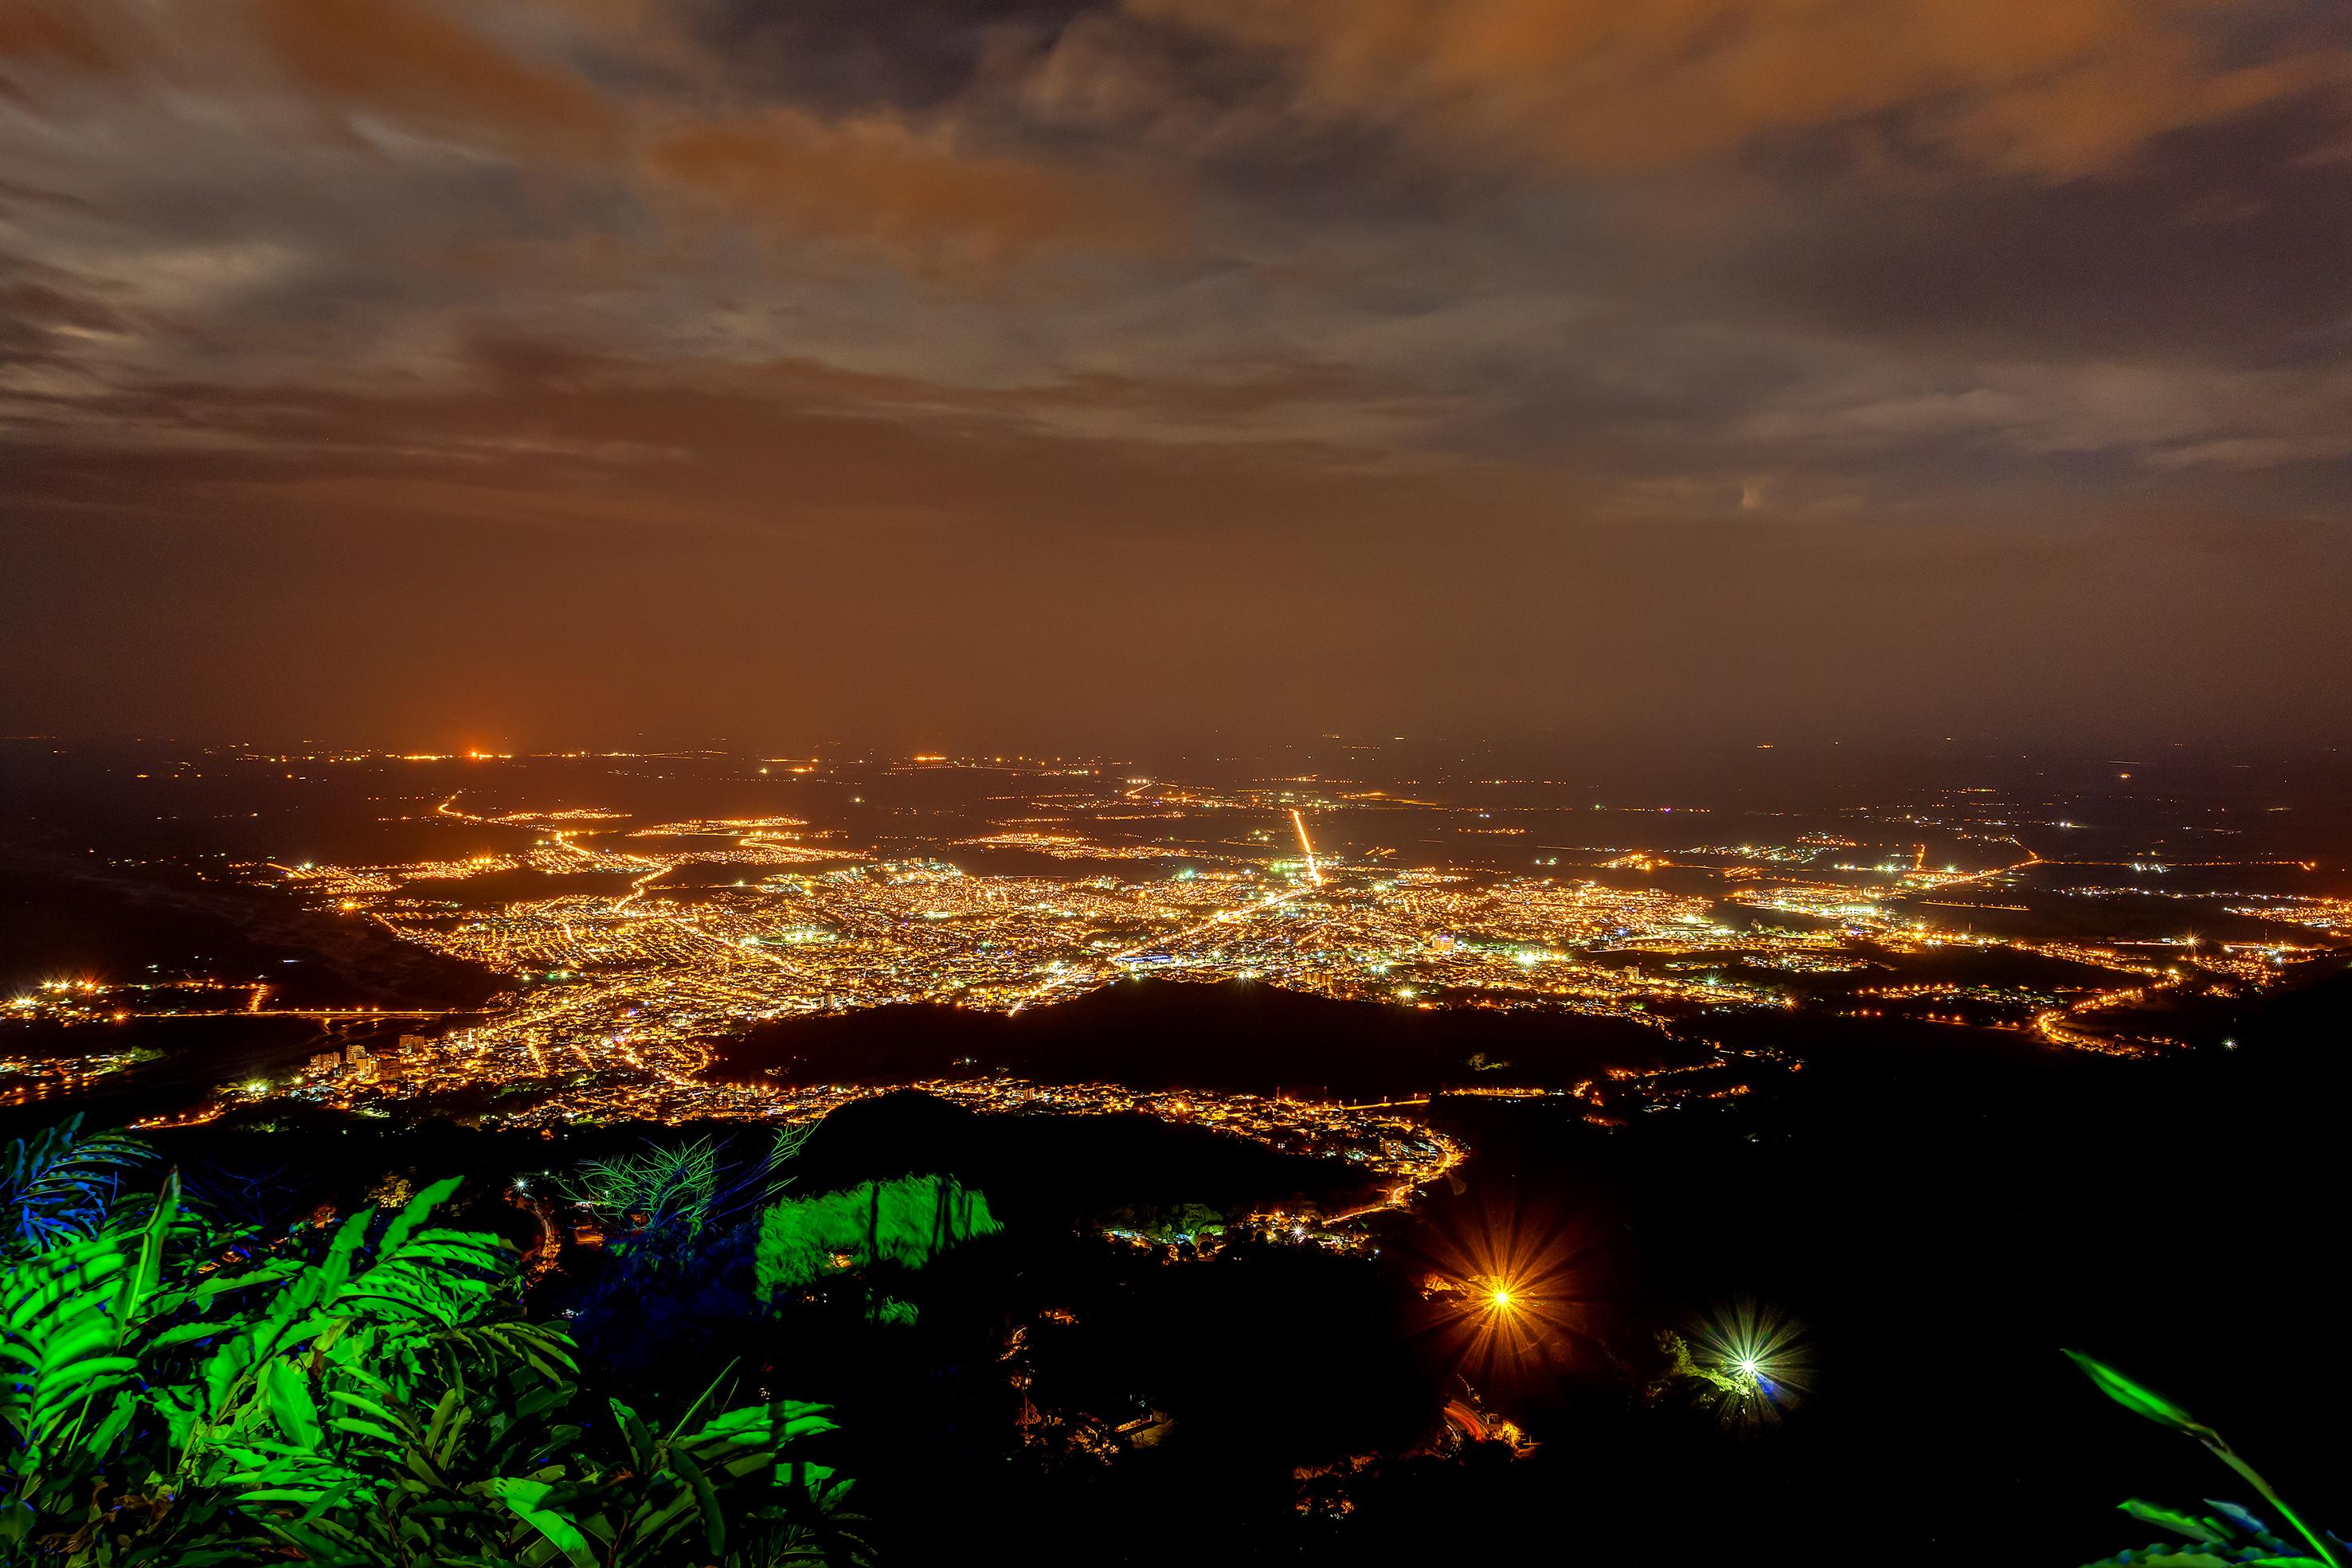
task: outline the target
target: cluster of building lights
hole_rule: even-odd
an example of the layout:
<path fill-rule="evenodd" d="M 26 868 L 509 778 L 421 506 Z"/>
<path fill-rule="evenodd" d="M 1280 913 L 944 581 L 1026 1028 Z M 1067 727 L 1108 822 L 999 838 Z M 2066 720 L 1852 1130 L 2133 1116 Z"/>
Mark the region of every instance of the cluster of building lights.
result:
<path fill-rule="evenodd" d="M 919 1001 L 1007 1012 L 1076 997 L 1134 976 L 1260 983 L 1352 1002 L 1591 1013 L 1675 1034 L 1722 1011 L 1791 1008 L 1847 975 L 1943 948 L 2000 949 L 2081 967 L 2081 984 L 1921 983 L 1851 988 L 1848 1013 L 2021 1030 L 2075 1050 L 2141 1051 L 2111 1026 L 2156 998 L 2266 983 L 2352 931 L 2352 899 L 2226 894 L 2228 913 L 2311 931 L 2310 942 L 2101 941 L 2006 935 L 1995 922 L 2036 874 L 2054 865 L 2020 847 L 2006 819 L 1904 815 L 1900 851 L 1829 833 L 1658 851 L 1586 846 L 1590 878 L 1559 872 L 1560 845 L 1543 844 L 1533 873 L 1485 865 L 1403 866 L 1393 851 L 1318 848 L 1318 813 L 1407 808 L 1453 810 L 1457 831 L 1487 832 L 1492 814 L 1370 791 L 1186 787 L 1056 765 L 992 813 L 992 831 L 943 836 L 919 852 L 884 852 L 784 813 L 648 821 L 604 807 L 471 811 L 444 799 L 434 818 L 480 829 L 491 842 L 467 854 L 392 864 L 257 863 L 243 870 L 326 908 L 506 977 L 512 988 L 491 1007 L 353 1059 L 325 1055 L 288 1091 L 381 1110 L 457 1090 L 490 1090 L 503 1117 L 760 1114 L 782 1087 L 712 1082 L 713 1042 L 766 1020 Z M 231 1011 L 234 998 L 56 980 L 6 1004 L 0 1017 L 86 1022 L 110 1016 Z M 1983 870 L 1930 864 L 1925 828 L 1987 846 Z M 927 754 L 916 768 L 1002 766 Z M 246 1009 L 260 1010 L 266 992 L 244 986 Z"/>

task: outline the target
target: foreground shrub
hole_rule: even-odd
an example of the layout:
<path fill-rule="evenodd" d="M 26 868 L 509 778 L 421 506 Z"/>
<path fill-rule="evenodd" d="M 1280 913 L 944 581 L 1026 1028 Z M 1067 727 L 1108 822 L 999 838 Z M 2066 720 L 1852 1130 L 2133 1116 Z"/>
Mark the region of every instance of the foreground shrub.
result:
<path fill-rule="evenodd" d="M 0 1301 L 0 1560 L 87 1564 L 220 1564 L 274 1559 L 392 1565 L 442 1562 L 532 1568 L 864 1560 L 841 1504 L 849 1482 L 803 1457 L 805 1440 L 832 1427 L 821 1407 L 785 1400 L 730 1407 L 724 1377 L 664 1431 L 650 1429 L 628 1406 L 583 1396 L 576 1347 L 561 1327 L 520 1322 L 516 1254 L 499 1237 L 430 1224 L 458 1182 L 436 1182 L 396 1210 L 377 1207 L 264 1247 L 190 1210 L 172 1174 L 152 1199 L 108 1196 L 97 1213 L 30 1188 L 59 1223 L 12 1214 Z"/>

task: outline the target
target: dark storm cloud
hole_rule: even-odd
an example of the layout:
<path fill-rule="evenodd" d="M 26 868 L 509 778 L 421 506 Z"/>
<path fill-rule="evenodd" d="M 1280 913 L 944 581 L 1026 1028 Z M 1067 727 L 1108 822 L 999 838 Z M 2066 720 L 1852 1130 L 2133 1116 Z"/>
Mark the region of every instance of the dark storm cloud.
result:
<path fill-rule="evenodd" d="M 2340 110 L 2307 98 L 2227 125 L 2161 136 L 2141 150 L 2127 172 L 2058 185 L 2022 182 L 1866 187 L 1822 183 L 1738 241 L 1721 277 L 1750 304 L 1784 304 L 1829 330 L 1921 343 L 1953 342 L 2009 353 L 2106 355 L 2187 352 L 2230 361 L 2275 363 L 2341 357 L 2352 296 L 2352 164 Z"/>
<path fill-rule="evenodd" d="M 2352 490 L 2352 28 L 2340 6 L 2250 0 L 1697 0 L 1666 7 L 1559 0 L 911 0 L 903 5 L 733 0 L 23 0 L 0 11 L 0 443 L 16 575 L 45 605 L 7 634 L 38 679 L 16 727 L 75 701 L 74 626 L 121 639 L 102 699 L 124 712 L 172 633 L 264 668 L 318 617 L 202 619 L 141 589 L 148 618 L 114 619 L 76 538 L 172 538 L 218 594 L 263 557 L 276 591 L 331 595 L 368 621 L 415 610 L 420 577 L 379 570 L 404 538 L 467 539 L 508 593 L 504 685 L 662 657 L 656 638 L 605 658 L 571 625 L 581 606 L 653 585 L 674 599 L 730 549 L 762 566 L 700 580 L 700 623 L 750 631 L 779 582 L 885 607 L 905 587 L 904 652 L 862 671 L 798 666 L 877 703 L 913 702 L 927 664 L 961 660 L 981 714 L 1024 680 L 1105 701 L 1116 684 L 1056 666 L 1047 648 L 1146 627 L 1208 707 L 1265 667 L 1298 714 L 1361 677 L 1428 711 L 1465 703 L 1458 671 L 1520 672 L 1531 701 L 1606 717 L 1612 700 L 1578 673 L 1669 636 L 1675 680 L 1754 653 L 1753 614 L 1773 626 L 1746 698 L 1784 707 L 1885 701 L 1895 679 L 1835 673 L 1861 628 L 1836 603 L 1927 602 L 1927 641 L 1890 668 L 1947 705 L 2064 665 L 2066 693 L 2106 701 L 2153 657 L 2220 713 L 2262 674 L 2242 617 L 2197 606 L 2208 579 L 2297 607 L 2272 642 L 2311 668 L 2342 653 L 2314 585 Z M 2217 576 L 2192 543 L 2234 528 L 2275 541 Z M 379 690 L 402 657 L 352 644 L 352 690 Z M 544 595 L 528 561 L 593 539 Z M 1970 657 L 1971 595 L 2005 641 Z M 1624 714 L 1672 699 L 1664 676 L 1624 694 Z M 2129 594 L 2100 587 L 2147 540 Z"/>
<path fill-rule="evenodd" d="M 682 9 L 685 26 L 699 44 L 725 60 L 737 81 L 835 111 L 884 105 L 906 110 L 934 108 L 967 93 L 992 64 L 1035 51 L 1080 16 L 1103 8 L 1103 0 L 903 0 L 878 5 L 861 0 L 690 0 Z"/>

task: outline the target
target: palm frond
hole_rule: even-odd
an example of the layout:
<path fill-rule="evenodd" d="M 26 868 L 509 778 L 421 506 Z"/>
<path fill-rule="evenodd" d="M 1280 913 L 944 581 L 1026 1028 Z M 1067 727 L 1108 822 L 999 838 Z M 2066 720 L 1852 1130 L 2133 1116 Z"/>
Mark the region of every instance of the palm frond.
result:
<path fill-rule="evenodd" d="M 144 1143 L 119 1132 L 83 1134 L 79 1113 L 29 1139 L 12 1139 L 7 1158 L 0 1164 L 0 1248 L 12 1254 L 33 1250 L 69 1239 L 92 1237 L 105 1225 L 121 1195 L 124 1179 L 152 1161 L 152 1152 Z"/>
<path fill-rule="evenodd" d="M 427 1186 L 398 1208 L 361 1211 L 330 1234 L 281 1239 L 267 1257 L 212 1245 L 213 1232 L 184 1213 L 174 1176 L 151 1207 L 114 1201 L 92 1235 L 58 1237 L 28 1253 L 0 1283 L 0 1471 L 8 1478 L 9 1503 L 0 1513 L 0 1555 L 49 1542 L 73 1562 L 168 1562 L 198 1568 L 283 1557 L 361 1564 L 438 1563 L 490 1568 L 648 1567 L 687 1560 L 745 1564 L 868 1558 L 840 1504 L 848 1484 L 826 1467 L 787 1456 L 832 1425 L 819 1406 L 786 1402 L 708 1415 L 727 1376 L 662 1437 L 615 1404 L 613 1422 L 566 1419 L 580 1395 L 580 1352 L 562 1328 L 520 1321 L 516 1253 L 498 1237 L 432 1225 L 457 1183 Z M 700 1153 L 665 1166 L 698 1202 Z M 584 1446 L 590 1427 L 617 1433 L 618 1450 Z"/>

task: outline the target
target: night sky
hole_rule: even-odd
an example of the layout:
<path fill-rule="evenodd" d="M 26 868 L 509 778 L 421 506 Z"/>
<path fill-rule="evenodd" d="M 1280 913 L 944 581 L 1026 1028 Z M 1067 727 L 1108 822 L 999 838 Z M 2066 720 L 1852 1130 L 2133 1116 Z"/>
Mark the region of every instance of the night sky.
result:
<path fill-rule="evenodd" d="M 1434 731 L 1606 744 L 1976 733 L 2055 743 L 2333 744 L 2352 714 L 2352 8 L 2326 0 L 0 0 L 0 731 L 408 743 L 853 737 L 910 746 L 1173 744 L 1193 736 Z"/>

